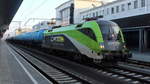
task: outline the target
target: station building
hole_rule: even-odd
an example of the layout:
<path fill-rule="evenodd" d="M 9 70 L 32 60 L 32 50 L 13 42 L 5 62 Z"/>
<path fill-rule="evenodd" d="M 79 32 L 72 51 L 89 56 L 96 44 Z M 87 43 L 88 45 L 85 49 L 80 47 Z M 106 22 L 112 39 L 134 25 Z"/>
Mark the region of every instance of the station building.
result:
<path fill-rule="evenodd" d="M 60 5 L 56 8 L 56 20 L 57 18 L 56 23 L 56 25 L 66 25 L 80 23 L 80 19 L 79 15 L 80 17 L 80 12 L 86 10 L 90 9 L 94 7 L 100 6 L 104 3 L 102 1 L 92 0 L 70 0 Z"/>
<path fill-rule="evenodd" d="M 148 21 L 150 14 L 149 15 L 150 11 L 150 0 L 116 0 L 116 1 L 106 4 L 100 6 L 87 10 L 80 12 L 80 20 L 82 23 L 85 19 L 86 18 L 90 18 L 100 16 L 104 16 L 99 19 L 109 20 L 112 20 L 117 22 L 120 26 L 124 28 L 129 27 L 145 26 L 150 24 L 150 20 Z M 131 21 L 132 19 L 132 23 L 126 22 L 129 21 Z M 144 21 L 142 20 L 147 20 L 147 23 L 146 21 L 142 22 Z M 138 20 L 139 20 L 141 21 L 137 21 Z M 126 21 L 124 21 L 125 19 Z M 138 24 L 136 23 L 138 22 Z"/>

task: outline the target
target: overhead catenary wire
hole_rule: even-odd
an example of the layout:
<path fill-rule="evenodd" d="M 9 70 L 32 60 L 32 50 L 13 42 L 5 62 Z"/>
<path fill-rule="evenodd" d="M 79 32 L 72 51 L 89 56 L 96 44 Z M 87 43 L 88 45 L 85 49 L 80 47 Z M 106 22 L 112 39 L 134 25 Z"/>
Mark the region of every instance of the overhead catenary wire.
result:
<path fill-rule="evenodd" d="M 37 10 L 41 8 L 41 7 L 45 5 L 45 3 L 49 0 L 44 0 L 44 1 L 40 3 L 37 7 L 31 10 L 31 12 L 29 12 L 24 16 L 28 16 L 28 17 L 35 13 L 36 11 L 37 13 Z"/>
<path fill-rule="evenodd" d="M 26 8 L 25 9 L 21 14 L 20 16 L 23 16 L 25 14 L 33 9 L 33 4 L 34 4 L 38 1 L 32 0 L 33 1 L 29 4 L 27 5 L 30 5 Z M 25 7 L 24 5 L 23 7 Z M 29 10 L 30 8 L 31 10 Z M 24 2 L 25 2 L 25 1 L 24 0 Z"/>
<path fill-rule="evenodd" d="M 44 1 L 39 4 L 39 5 L 34 8 L 35 9 L 30 10 L 30 12 L 29 12 L 25 15 L 23 16 L 26 16 L 25 19 L 28 17 L 29 17 L 39 10 L 41 7 L 45 5 L 45 3 L 49 0 L 44 0 Z M 26 25 L 29 19 L 31 19 L 30 17 L 25 23 L 24 21 L 24 25 Z"/>

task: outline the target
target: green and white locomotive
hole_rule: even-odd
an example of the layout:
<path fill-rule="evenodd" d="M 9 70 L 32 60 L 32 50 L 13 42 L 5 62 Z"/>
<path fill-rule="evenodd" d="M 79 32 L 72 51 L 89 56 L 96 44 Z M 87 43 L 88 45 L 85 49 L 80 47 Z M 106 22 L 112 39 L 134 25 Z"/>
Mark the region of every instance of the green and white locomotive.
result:
<path fill-rule="evenodd" d="M 87 58 L 90 59 L 95 62 L 110 61 L 119 60 L 123 60 L 127 59 L 131 57 L 131 54 L 126 47 L 122 32 L 118 25 L 115 23 L 111 21 L 99 20 L 95 20 L 91 21 L 85 22 L 84 23 L 76 25 L 71 25 L 63 27 L 56 28 L 52 30 L 46 30 L 44 33 L 44 39 L 42 45 L 44 47 L 56 50 L 58 50 L 66 52 L 71 52 L 77 54 L 81 54 L 79 55 L 73 55 L 76 56 L 82 56 L 81 59 L 83 58 Z"/>

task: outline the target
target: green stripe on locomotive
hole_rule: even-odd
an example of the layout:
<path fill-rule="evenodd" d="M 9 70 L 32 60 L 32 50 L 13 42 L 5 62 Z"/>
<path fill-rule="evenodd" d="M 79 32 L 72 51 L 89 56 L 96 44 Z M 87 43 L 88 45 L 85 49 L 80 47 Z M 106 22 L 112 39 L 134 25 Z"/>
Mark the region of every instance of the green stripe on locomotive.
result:
<path fill-rule="evenodd" d="M 58 28 L 51 30 L 53 31 L 46 30 L 44 33 L 45 36 L 53 35 L 62 34 L 68 35 L 70 37 L 74 39 L 80 43 L 81 44 L 87 47 L 93 51 L 97 52 L 95 53 L 99 53 L 103 50 L 98 46 L 100 46 L 99 44 L 104 42 L 102 34 L 99 26 L 97 22 L 95 21 L 91 21 L 83 23 L 81 27 L 78 27 L 78 25 L 72 25 Z M 90 28 L 94 33 L 96 37 L 96 40 L 94 40 L 85 34 L 79 31 L 80 29 L 84 29 L 85 28 Z M 121 36 L 121 40 L 119 41 L 124 42 L 124 40 L 122 32 L 120 30 Z"/>

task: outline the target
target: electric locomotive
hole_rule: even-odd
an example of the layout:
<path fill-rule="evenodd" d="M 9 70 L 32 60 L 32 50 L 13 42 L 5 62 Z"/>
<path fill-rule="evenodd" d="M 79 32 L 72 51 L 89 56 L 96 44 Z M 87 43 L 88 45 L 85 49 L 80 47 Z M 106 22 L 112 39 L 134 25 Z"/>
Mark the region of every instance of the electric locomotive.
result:
<path fill-rule="evenodd" d="M 78 57 L 82 55 L 83 56 L 86 58 L 90 59 L 95 62 L 101 62 L 112 61 L 123 60 L 127 59 L 131 57 L 131 54 L 125 45 L 125 41 L 121 30 L 117 24 L 111 21 L 100 20 L 96 20 L 94 21 L 90 21 L 75 25 L 71 25 L 63 27 L 56 28 L 52 30 L 45 30 L 44 35 L 43 44 L 42 42 L 42 47 L 51 49 L 58 50 L 66 52 L 70 52 L 78 54 L 82 54 L 80 55 L 75 55 L 74 57 L 76 58 L 75 56 L 79 56 Z"/>

